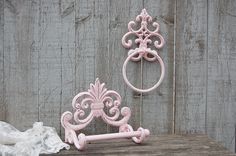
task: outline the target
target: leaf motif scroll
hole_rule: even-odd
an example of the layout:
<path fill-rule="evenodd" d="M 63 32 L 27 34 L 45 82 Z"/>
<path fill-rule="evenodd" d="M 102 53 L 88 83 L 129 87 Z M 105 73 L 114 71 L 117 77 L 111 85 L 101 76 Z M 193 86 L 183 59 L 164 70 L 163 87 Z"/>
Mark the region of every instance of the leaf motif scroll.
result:
<path fill-rule="evenodd" d="M 135 21 L 130 21 L 128 24 L 128 28 L 129 32 L 126 33 L 122 38 L 122 45 L 126 48 L 131 48 L 133 43 L 133 41 L 127 37 L 134 36 L 137 38 L 134 40 L 137 45 L 138 43 L 138 48 L 134 49 L 131 49 L 128 54 L 130 55 L 130 54 L 134 52 L 139 51 L 138 56 L 131 57 L 133 61 L 138 61 L 143 57 L 148 61 L 154 61 L 157 59 L 153 56 L 150 56 L 150 54 L 148 55 L 147 51 L 151 51 L 156 53 L 156 51 L 154 50 L 152 50 L 147 46 L 153 43 L 155 48 L 159 49 L 163 47 L 164 43 L 165 42 L 163 37 L 159 34 L 159 25 L 157 22 L 153 22 L 152 17 L 147 13 L 146 9 L 143 9 L 140 15 L 137 16 Z M 152 31 L 148 29 L 148 24 L 151 24 L 152 22 L 152 25 L 155 29 Z M 136 23 L 141 23 L 141 25 L 139 29 L 135 30 L 134 27 L 138 24 Z M 152 40 L 153 37 L 157 38 L 157 40 L 153 41 Z"/>
<path fill-rule="evenodd" d="M 105 83 L 100 83 L 99 79 L 97 78 L 95 82 L 95 84 L 90 84 L 90 87 L 87 92 L 82 92 L 78 94 L 74 97 L 72 101 L 72 105 L 75 110 L 73 117 L 74 121 L 79 124 L 78 128 L 74 125 L 70 124 L 69 122 L 72 118 L 72 113 L 69 112 L 64 114 L 62 117 L 62 123 L 63 121 L 65 127 L 69 127 L 76 130 L 80 129 L 84 127 L 91 122 L 94 117 L 101 117 L 105 122 L 114 126 L 119 126 L 127 123 L 130 117 L 131 113 L 130 109 L 126 107 L 122 107 L 121 112 L 119 108 L 121 103 L 121 99 L 120 95 L 116 92 L 112 90 L 107 90 L 107 88 L 105 88 Z M 115 121 L 119 118 L 120 114 L 124 117 L 120 121 Z M 109 115 L 104 112 L 104 108 L 107 108 Z M 85 112 L 86 110 L 90 111 L 88 115 L 87 116 Z"/>

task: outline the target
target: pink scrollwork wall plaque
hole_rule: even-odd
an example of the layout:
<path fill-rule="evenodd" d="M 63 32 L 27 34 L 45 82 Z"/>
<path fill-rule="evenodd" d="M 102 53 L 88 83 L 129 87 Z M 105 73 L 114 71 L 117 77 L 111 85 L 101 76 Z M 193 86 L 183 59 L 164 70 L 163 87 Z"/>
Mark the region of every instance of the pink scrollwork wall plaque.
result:
<path fill-rule="evenodd" d="M 138 92 L 142 92 L 143 93 L 151 91 L 157 88 L 161 83 L 164 77 L 165 70 L 163 61 L 162 60 L 157 51 L 150 48 L 150 46 L 152 43 L 157 50 L 163 47 L 164 45 L 164 39 L 159 33 L 159 25 L 157 22 L 153 22 L 151 16 L 147 13 L 146 9 L 143 9 L 140 15 L 137 16 L 135 21 L 130 21 L 128 24 L 128 30 L 129 30 L 122 38 L 122 45 L 126 48 L 130 49 L 128 53 L 128 56 L 125 61 L 123 65 L 122 72 L 125 83 L 132 89 Z M 135 87 L 128 81 L 126 73 L 126 68 L 127 64 L 130 60 L 133 61 L 141 61 L 141 57 L 148 61 L 152 62 L 157 60 L 160 64 L 161 70 L 161 75 L 158 82 L 152 87 L 148 89 L 139 89 Z M 135 36 L 136 37 L 135 42 L 138 46 L 137 48 L 133 49 L 131 49 L 133 44 L 132 40 L 127 38 L 131 36 Z M 148 25 L 148 24 L 152 24 L 152 26 L 156 29 L 152 30 L 149 30 Z M 138 25 L 139 22 L 141 27 L 136 30 L 132 27 L 134 27 Z"/>
<path fill-rule="evenodd" d="M 73 98 L 72 102 L 72 106 L 76 112 L 72 113 L 67 111 L 62 114 L 61 119 L 61 123 L 65 130 L 65 141 L 76 146 L 78 150 L 83 150 L 87 142 L 99 140 L 109 139 L 126 138 L 131 138 L 136 143 L 141 143 L 150 133 L 148 129 L 144 129 L 141 127 L 136 131 L 133 130 L 132 126 L 129 125 L 128 122 L 131 115 L 131 110 L 127 107 L 123 107 L 120 111 L 121 99 L 119 94 L 113 90 L 109 90 L 105 87 L 105 83 L 101 83 L 97 77 L 95 84 L 90 84 L 90 89 L 86 92 L 82 92 L 78 94 Z M 114 126 L 119 127 L 119 133 L 104 134 L 87 136 L 81 132 L 77 137 L 77 133 L 82 129 L 86 127 L 93 119 L 98 117 L 102 118 L 104 122 L 110 125 Z M 105 106 L 108 112 L 107 114 L 104 110 Z M 77 124 L 72 124 L 73 120 Z M 121 114 L 122 118 L 118 119 Z"/>

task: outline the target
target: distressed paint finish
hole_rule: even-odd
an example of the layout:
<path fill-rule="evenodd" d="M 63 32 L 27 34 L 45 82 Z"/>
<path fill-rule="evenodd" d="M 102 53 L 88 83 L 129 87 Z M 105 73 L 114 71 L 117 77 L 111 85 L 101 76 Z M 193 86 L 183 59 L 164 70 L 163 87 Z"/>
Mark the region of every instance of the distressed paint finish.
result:
<path fill-rule="evenodd" d="M 40 3 L 26 0 L 14 1 L 4 1 L 4 84 L 2 84 L 6 87 L 5 94 L 5 104 L 7 108 L 6 113 L 6 121 L 9 122 L 19 129 L 24 129 L 29 128 L 32 123 L 38 120 L 38 66 L 38 47 L 36 47 L 39 27 L 38 26 L 38 22 L 39 4 Z"/>
<path fill-rule="evenodd" d="M 95 80 L 95 68 L 94 70 L 95 64 L 95 44 L 96 44 L 94 39 L 93 36 L 95 32 L 93 30 L 94 26 L 93 21 L 93 13 L 94 9 L 93 4 L 94 0 L 83 1 L 85 0 L 80 0 L 75 2 L 75 46 L 75 64 L 76 62 L 75 71 L 75 93 L 73 96 L 77 93 L 81 91 L 85 90 L 88 85 Z M 90 127 L 85 130 L 87 134 L 89 132 L 94 134 L 95 132 L 95 124 L 96 123 L 92 122 Z"/>
<path fill-rule="evenodd" d="M 213 140 L 204 135 L 182 135 L 184 136 L 176 135 L 161 135 L 157 137 L 156 136 L 152 136 L 144 143 L 138 146 L 133 144 L 133 142 L 125 140 L 105 141 L 97 143 L 93 143 L 88 145 L 89 150 L 83 151 L 79 151 L 74 147 L 71 148 L 71 150 L 65 150 L 60 152 L 56 154 L 51 154 L 51 156 L 74 156 L 78 155 L 85 156 L 89 156 L 100 155 L 109 156 L 113 155 L 118 156 L 140 156 L 147 155 L 158 156 L 176 156 L 174 155 L 181 156 L 236 156 L 236 154 L 228 151 L 224 147 Z M 47 156 L 49 155 L 44 155 Z"/>
<path fill-rule="evenodd" d="M 5 93 L 4 88 L 5 90 L 4 81 L 4 0 L 0 0 L 0 120 L 5 120 L 6 116 L 6 108 L 5 97 Z"/>
<path fill-rule="evenodd" d="M 108 48 L 109 55 L 108 59 L 110 64 L 108 64 L 110 72 L 109 77 L 110 81 L 106 83 L 113 89 L 117 91 L 121 95 L 122 99 L 122 106 L 127 106 L 131 109 L 132 113 L 129 123 L 133 126 L 134 130 L 141 126 L 140 125 L 141 116 L 140 115 L 140 108 L 142 104 L 140 100 L 140 95 L 130 89 L 125 83 L 122 76 L 122 67 L 123 63 L 127 56 L 127 50 L 121 46 L 121 41 L 122 37 L 127 31 L 127 25 L 130 20 L 135 18 L 139 14 L 143 7 L 141 0 L 110 0 L 109 3 L 109 50 Z M 128 64 L 128 68 L 127 75 L 130 81 L 137 84 L 141 84 L 140 75 L 141 75 L 140 66 L 132 62 Z M 116 130 L 109 129 L 111 132 Z"/>
<path fill-rule="evenodd" d="M 39 116 L 39 120 L 45 123 L 50 126 L 56 127 L 58 133 L 60 129 L 60 116 L 61 96 L 62 86 L 61 81 L 62 77 L 61 62 L 61 26 L 60 9 L 59 0 L 50 0 L 52 1 L 44 0 L 40 0 L 39 26 L 40 25 L 39 31 L 38 56 L 38 84 L 39 84 L 38 88 Z"/>
<path fill-rule="evenodd" d="M 100 59 L 98 49 L 102 49 L 106 51 L 106 45 L 104 45 L 107 37 L 105 23 L 107 23 L 107 13 L 106 8 L 107 4 L 103 1 L 89 0 L 87 1 L 81 0 L 76 2 L 76 18 L 75 22 L 76 34 L 76 92 L 80 92 L 85 90 L 90 83 L 94 81 L 97 75 L 101 75 L 102 69 L 100 71 L 96 71 L 100 65 L 104 66 Z M 107 126 L 100 120 L 94 120 L 91 124 L 93 125 L 85 129 L 86 133 L 96 134 L 101 133 L 107 130 Z M 100 52 L 104 54 L 105 52 Z M 100 33 L 104 32 L 104 34 Z M 101 44 L 103 44 L 102 46 L 101 48 Z"/>
<path fill-rule="evenodd" d="M 121 103 L 121 96 L 116 91 L 107 89 L 105 83 L 101 83 L 97 77 L 95 83 L 90 83 L 90 88 L 86 91 L 78 93 L 72 100 L 72 106 L 75 111 L 74 112 L 67 111 L 62 114 L 61 119 L 61 124 L 65 130 L 65 142 L 75 145 L 78 150 L 82 150 L 85 148 L 86 144 L 92 141 L 96 141 L 110 139 L 128 138 L 132 139 L 136 143 L 140 143 L 144 141 L 144 139 L 150 135 L 149 129 L 144 129 L 140 126 L 137 131 L 134 131 L 131 125 L 128 124 L 131 115 L 131 111 L 129 107 L 120 107 Z M 79 133 L 80 130 L 88 126 L 92 120 L 97 118 L 101 118 L 105 123 L 114 127 L 119 127 L 119 133 L 106 134 L 90 135 L 86 135 L 83 133 Z M 85 113 L 87 109 L 89 113 Z M 75 124 L 71 123 L 73 120 Z M 79 134 L 77 137 L 77 132 Z"/>
<path fill-rule="evenodd" d="M 176 133 L 205 133 L 206 119 L 206 105 L 207 69 L 206 71 L 207 63 L 207 1 L 203 0 L 195 1 L 181 0 L 177 2 L 176 36 L 176 93 Z"/>
<path fill-rule="evenodd" d="M 71 98 L 78 92 L 83 91 L 97 76 L 111 88 L 119 92 L 123 100 L 121 105 L 130 107 L 133 113 L 130 124 L 136 129 L 141 125 L 150 129 L 151 134 L 170 133 L 172 129 L 172 116 L 173 112 L 172 105 L 175 101 L 176 108 L 175 129 L 177 133 L 205 133 L 221 142 L 234 152 L 235 148 L 235 94 L 235 37 L 235 2 L 230 0 L 221 1 L 187 0 L 166 1 L 144 0 L 100 0 L 50 0 L 0 0 L 0 71 L 0 120 L 6 120 L 20 129 L 25 129 L 31 126 L 34 121 L 44 121 L 46 125 L 54 126 L 63 136 L 64 132 L 59 121 L 61 113 L 70 108 Z M 122 76 L 122 66 L 128 52 L 121 46 L 121 38 L 127 31 L 127 24 L 137 16 L 144 7 L 160 24 L 160 32 L 166 41 L 166 45 L 159 52 L 165 64 L 166 71 L 164 80 L 158 89 L 148 94 L 137 94 L 125 85 Z M 132 62 L 127 65 L 127 75 L 129 80 L 138 87 L 147 88 L 153 85 L 157 80 L 160 69 L 158 65 L 144 61 L 142 66 Z M 116 131 L 99 121 L 97 123 L 93 122 L 90 129 L 84 130 L 91 134 Z M 175 21 L 175 10 L 177 19 Z M 173 78 L 177 79 L 175 84 Z"/>
<path fill-rule="evenodd" d="M 217 0 L 219 1 L 209 1 L 208 20 L 208 59 L 208 81 L 207 104 L 207 134 L 211 137 L 215 139 L 220 142 L 232 151 L 236 150 L 235 142 L 236 128 L 236 76 L 235 78 L 236 72 L 236 28 L 235 30 L 236 22 L 236 1 L 232 0 L 224 1 Z"/>
<path fill-rule="evenodd" d="M 126 48 L 131 50 L 128 51 L 128 55 L 124 63 L 122 69 L 122 73 L 125 83 L 133 90 L 140 93 L 147 93 L 157 88 L 161 83 L 163 81 L 165 70 L 164 64 L 162 59 L 159 55 L 155 49 L 150 49 L 151 45 L 152 45 L 157 49 L 161 49 L 164 45 L 165 42 L 163 37 L 159 33 L 159 25 L 157 22 L 153 21 L 151 16 L 147 13 L 146 9 L 142 9 L 141 13 L 140 14 L 136 16 L 136 20 L 134 22 L 133 20 L 128 23 L 128 31 L 122 38 L 122 45 Z M 141 64 L 143 59 L 147 61 L 154 62 L 158 62 L 161 68 L 161 75 L 157 83 L 148 89 L 138 88 L 131 84 L 127 78 L 126 71 L 126 67 L 129 61 L 141 61 Z M 154 26 L 154 30 L 148 30 L 150 25 Z M 131 39 L 127 39 L 131 37 L 132 36 L 136 38 L 132 41 Z M 133 27 L 138 26 L 136 25 L 140 24 L 140 27 L 134 29 Z M 135 43 L 137 47 L 133 48 L 131 48 Z M 156 40 L 154 39 L 157 38 Z"/>
<path fill-rule="evenodd" d="M 143 111 L 142 109 L 143 114 L 142 118 L 143 126 L 151 130 L 151 134 L 155 134 L 171 133 L 172 127 L 172 95 L 173 89 L 172 85 L 173 75 L 173 68 L 174 40 L 174 17 L 175 3 L 171 0 L 164 1 L 160 0 L 161 1 L 151 0 L 144 0 L 144 7 L 153 18 L 153 20 L 158 22 L 160 25 L 160 33 L 163 37 L 166 42 L 163 48 L 157 51 L 161 58 L 162 58 L 165 65 L 165 76 L 163 81 L 161 85 L 154 91 L 147 94 L 143 94 L 142 105 Z M 160 65 L 157 63 L 150 63 L 146 61 L 143 61 L 143 88 L 148 88 L 156 83 L 160 77 Z"/>
<path fill-rule="evenodd" d="M 108 11 L 109 4 L 107 0 L 99 0 L 101 1 L 94 0 L 93 5 L 94 5 L 93 20 L 94 31 L 95 31 L 93 35 L 94 41 L 94 49 L 93 51 L 95 56 L 95 60 L 94 65 L 95 63 L 94 71 L 95 69 L 95 74 L 94 80 L 96 79 L 95 78 L 99 78 L 103 83 L 104 81 L 107 85 L 108 84 L 110 83 L 110 79 L 109 75 L 113 74 L 109 71 L 109 65 L 108 65 L 110 60 L 108 58 L 109 53 L 108 50 L 109 43 L 108 38 L 108 31 L 109 23 L 108 25 L 109 17 L 109 9 Z M 96 133 L 104 133 L 108 131 L 108 125 L 103 122 L 103 121 L 99 119 L 96 123 L 95 125 L 95 129 Z M 107 111 L 106 109 L 105 107 L 105 111 Z"/>
<path fill-rule="evenodd" d="M 76 52 L 75 51 L 75 7 L 76 3 L 75 0 L 63 0 L 59 1 L 60 8 L 61 28 L 61 73 L 61 84 L 62 88 L 61 93 L 61 107 L 60 114 L 67 110 L 71 110 L 71 100 L 75 94 L 75 90 L 76 76 L 75 72 L 76 66 L 75 61 L 76 63 L 75 56 Z M 64 135 L 64 129 L 61 127 L 60 133 L 63 138 Z"/>
<path fill-rule="evenodd" d="M 106 0 L 97 1 L 95 0 L 94 6 L 95 4 L 94 17 L 94 25 L 96 33 L 93 34 L 95 41 L 97 47 L 96 47 L 94 51 L 95 53 L 95 77 L 98 77 L 101 81 L 106 82 L 107 86 L 111 86 L 111 77 L 113 73 L 111 70 L 109 55 L 110 54 L 109 47 L 109 2 Z M 99 118 L 99 123 L 96 124 L 96 131 L 98 131 L 98 133 L 103 133 L 108 132 L 110 131 L 110 127 L 101 120 Z M 105 108 L 104 111 L 108 112 L 107 108 Z"/>

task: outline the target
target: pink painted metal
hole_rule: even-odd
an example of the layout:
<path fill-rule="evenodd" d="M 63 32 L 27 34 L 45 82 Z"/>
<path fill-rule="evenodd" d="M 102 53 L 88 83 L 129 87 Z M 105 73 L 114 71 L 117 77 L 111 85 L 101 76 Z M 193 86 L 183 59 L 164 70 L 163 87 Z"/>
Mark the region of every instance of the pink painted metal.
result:
<path fill-rule="evenodd" d="M 140 92 L 144 93 L 149 92 L 157 88 L 161 83 L 164 77 L 165 70 L 164 65 L 164 64 L 161 58 L 158 54 L 156 50 L 153 50 L 147 46 L 149 46 L 153 44 L 156 49 L 161 49 L 164 45 L 164 39 L 159 33 L 159 24 L 156 22 L 152 22 L 152 17 L 147 13 L 146 9 L 143 9 L 141 13 L 141 14 L 136 17 L 136 22 L 132 21 L 131 20 L 128 24 L 128 28 L 129 32 L 126 33 L 122 38 L 122 44 L 125 48 L 129 48 L 128 56 L 125 61 L 123 65 L 122 72 L 125 83 L 132 89 L 138 92 Z M 126 73 L 126 68 L 128 61 L 141 61 L 141 57 L 148 61 L 152 62 L 157 60 L 160 64 L 161 68 L 161 75 L 158 82 L 152 87 L 148 89 L 139 89 L 135 87 L 128 81 Z M 134 36 L 136 37 L 135 42 L 138 46 L 138 47 L 134 49 L 130 49 L 132 46 L 132 40 L 130 40 L 126 39 L 130 36 Z M 148 24 L 151 24 L 156 29 L 152 31 L 148 29 Z M 136 23 L 140 23 L 140 28 L 136 30 L 132 28 L 138 24 Z M 152 39 L 154 40 L 155 37 L 157 39 L 153 42 Z"/>
<path fill-rule="evenodd" d="M 120 95 L 116 92 L 112 90 L 108 90 L 105 87 L 105 83 L 101 83 L 97 77 L 95 84 L 90 84 L 90 89 L 86 92 L 82 92 L 78 94 L 74 97 L 72 101 L 72 105 L 75 111 L 74 114 L 68 111 L 64 112 L 61 117 L 61 123 L 65 130 L 65 141 L 76 146 L 79 150 L 83 150 L 87 142 L 108 139 L 127 138 L 131 138 L 136 143 L 141 143 L 150 133 L 148 129 L 144 129 L 140 127 L 137 131 L 134 131 L 132 127 L 127 123 L 131 115 L 131 110 L 127 107 L 123 107 L 120 112 L 119 107 L 121 103 L 121 99 Z M 92 121 L 94 117 L 102 117 L 103 121 L 110 125 L 114 126 L 119 127 L 119 133 L 105 134 L 85 136 L 85 134 L 81 133 L 77 136 L 77 132 L 84 128 Z M 106 107 L 109 113 L 107 115 L 103 109 Z M 123 117 L 122 119 L 118 120 L 120 113 Z M 71 124 L 73 118 L 76 124 Z M 85 112 L 89 111 L 89 113 Z"/>

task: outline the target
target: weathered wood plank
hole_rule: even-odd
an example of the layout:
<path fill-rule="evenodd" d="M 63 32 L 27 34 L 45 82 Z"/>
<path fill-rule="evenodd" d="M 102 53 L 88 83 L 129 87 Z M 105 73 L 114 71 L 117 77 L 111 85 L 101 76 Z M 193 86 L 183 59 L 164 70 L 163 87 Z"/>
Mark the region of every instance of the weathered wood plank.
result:
<path fill-rule="evenodd" d="M 207 85 L 206 81 L 207 77 L 207 34 L 207 1 L 203 0 L 195 1 L 179 0 L 181 1 L 177 1 L 177 8 L 176 31 L 176 95 L 176 133 L 204 133 L 206 126 L 205 122 L 206 120 L 206 89 Z"/>
<path fill-rule="evenodd" d="M 4 82 L 4 0 L 0 0 L 0 120 L 5 120 L 6 116 L 6 106 L 5 99 Z"/>
<path fill-rule="evenodd" d="M 76 30 L 76 92 L 78 93 L 82 91 L 87 91 L 90 83 L 94 83 L 95 82 L 96 64 L 95 65 L 96 58 L 96 54 L 98 48 L 99 50 L 99 45 L 98 43 L 99 39 L 97 35 L 99 31 L 105 31 L 99 29 L 99 21 L 96 19 L 100 17 L 96 15 L 96 10 L 99 10 L 99 4 L 94 0 L 87 0 L 89 1 L 79 0 L 81 1 L 76 1 L 76 18 L 75 22 Z M 106 131 L 106 124 L 105 124 L 100 120 L 94 120 L 85 130 L 87 134 L 97 134 Z M 104 128 L 99 127 L 98 128 L 99 124 Z"/>
<path fill-rule="evenodd" d="M 207 104 L 207 131 L 208 135 L 214 138 L 220 142 L 232 151 L 236 151 L 235 141 L 236 129 L 236 101 L 235 97 L 236 93 L 236 43 L 236 28 L 235 30 L 236 22 L 236 1 L 231 0 L 225 1 L 209 1 L 208 22 L 208 81 Z"/>
<path fill-rule="evenodd" d="M 110 73 L 109 74 L 109 80 L 111 88 L 116 91 L 121 95 L 122 99 L 121 107 L 127 106 L 131 108 L 132 114 L 130 121 L 130 123 L 136 130 L 140 125 L 140 105 L 141 107 L 140 95 L 137 93 L 132 91 L 125 83 L 122 76 L 122 67 L 124 62 L 127 57 L 128 50 L 127 50 L 121 45 L 121 41 L 122 37 L 128 30 L 127 25 L 130 20 L 135 20 L 136 16 L 140 13 L 143 7 L 142 0 L 111 0 L 109 3 L 109 47 L 108 52 L 109 50 L 109 55 L 107 59 L 109 60 L 108 64 Z M 140 64 L 131 62 L 127 66 L 127 76 L 131 83 L 135 84 L 136 86 L 140 86 L 141 80 Z M 113 131 L 115 130 L 110 130 Z"/>
<path fill-rule="evenodd" d="M 115 90 L 121 94 L 123 101 L 121 106 L 129 106 L 133 113 L 130 123 L 136 130 L 140 125 L 150 129 L 152 134 L 171 133 L 172 115 L 173 70 L 174 46 L 174 24 L 176 23 L 176 110 L 176 133 L 202 133 L 206 132 L 212 137 L 223 143 L 231 151 L 235 151 L 235 130 L 236 120 L 235 99 L 233 98 L 236 94 L 235 87 L 235 32 L 235 1 L 192 1 L 182 0 L 176 1 L 177 7 L 173 1 L 134 0 L 108 1 L 104 0 L 100 1 L 93 0 L 87 1 L 63 0 L 41 1 L 25 0 L 0 0 L 0 72 L 0 120 L 6 120 L 21 130 L 31 127 L 32 123 L 38 120 L 42 121 L 47 125 L 55 127 L 60 132 L 60 115 L 66 110 L 71 110 L 71 100 L 76 93 L 87 90 L 90 84 L 97 77 L 107 84 L 108 88 Z M 166 68 L 166 76 L 161 86 L 153 92 L 143 95 L 133 92 L 124 82 L 121 73 L 123 63 L 127 56 L 127 50 L 121 46 L 121 38 L 127 31 L 127 25 L 130 20 L 134 20 L 143 7 L 160 23 L 160 31 L 167 42 L 160 54 L 164 61 Z M 158 65 L 144 61 L 143 68 L 142 86 L 146 88 L 155 83 L 158 77 L 159 71 Z M 141 87 L 141 72 L 140 63 L 129 62 L 127 74 L 130 80 L 136 87 Z M 89 134 L 112 132 L 118 130 L 106 126 L 102 121 L 95 121 L 85 131 Z M 178 19 L 174 22 L 174 12 L 176 6 Z M 61 135 L 65 131 L 61 129 Z"/>
<path fill-rule="evenodd" d="M 38 54 L 35 45 L 37 37 L 38 25 L 38 21 L 39 3 L 27 0 L 15 0 L 13 1 L 5 1 L 4 8 L 4 81 L 6 88 L 6 99 L 5 104 L 7 107 L 6 121 L 9 122 L 19 129 L 23 130 L 32 126 L 32 123 L 38 120 L 38 80 L 37 82 L 38 74 Z"/>
<path fill-rule="evenodd" d="M 61 84 L 62 80 L 62 61 L 61 52 L 62 54 L 61 45 L 61 26 L 60 9 L 59 0 L 51 0 L 53 1 L 42 0 L 40 3 L 39 26 L 40 24 L 39 33 L 39 52 L 38 56 L 39 64 L 39 73 L 38 77 L 39 89 L 38 95 L 39 97 L 39 120 L 44 122 L 45 124 L 50 126 L 55 127 L 58 133 L 60 132 L 60 117 L 61 113 L 60 108 L 62 100 L 61 98 L 62 88 Z"/>
<path fill-rule="evenodd" d="M 76 65 L 75 62 L 76 62 L 75 57 L 75 0 L 64 0 L 60 1 L 60 8 L 61 28 L 61 50 L 62 76 L 61 82 L 62 87 L 61 98 L 62 101 L 60 110 L 61 114 L 66 111 L 72 111 L 72 106 L 71 104 L 72 100 L 76 93 L 75 92 L 76 75 L 75 72 Z M 64 138 L 64 129 L 65 128 L 61 127 L 61 137 Z"/>
<path fill-rule="evenodd" d="M 216 143 L 215 141 L 208 138 L 204 135 L 187 135 L 183 136 L 177 135 L 163 135 L 158 137 L 152 136 L 148 139 L 147 139 L 145 143 L 139 145 L 135 144 L 130 140 L 126 140 L 122 139 L 122 140 L 105 141 L 97 142 L 89 144 L 85 151 L 78 151 L 73 145 L 70 150 L 66 151 L 66 150 L 62 151 L 57 154 L 51 154 L 54 155 L 64 156 L 87 155 L 144 155 L 167 156 L 173 155 L 184 156 L 200 156 L 198 155 L 205 156 L 236 156 L 236 154 L 231 153 L 231 152 L 226 150 L 223 146 Z"/>
<path fill-rule="evenodd" d="M 109 19 L 108 17 L 109 11 L 108 13 L 109 2 L 106 0 L 94 1 L 94 2 L 94 9 L 93 16 L 94 20 L 93 24 L 94 28 L 94 34 L 93 34 L 95 42 L 94 52 L 95 54 L 95 68 L 94 66 L 95 72 L 95 78 L 99 77 L 100 81 L 100 82 L 104 83 L 104 81 L 107 85 L 108 89 L 112 89 L 109 86 L 110 82 L 109 79 L 110 74 L 109 70 L 108 47 L 109 43 L 108 38 L 108 28 L 109 24 L 108 23 Z M 95 128 L 98 133 L 103 133 L 107 132 L 107 125 L 103 122 L 105 121 L 98 120 L 96 124 L 95 123 Z M 105 111 L 107 111 L 106 108 Z"/>
<path fill-rule="evenodd" d="M 107 87 L 109 88 L 110 85 L 109 80 L 111 76 L 111 75 L 109 67 L 109 53 L 108 48 L 109 42 L 108 37 L 108 31 L 109 21 L 108 12 L 109 2 L 105 0 L 101 0 L 99 1 L 95 1 L 94 3 L 94 7 L 95 9 L 93 14 L 94 18 L 94 27 L 95 31 L 93 35 L 96 43 L 95 56 L 95 77 L 100 79 L 101 82 L 105 82 Z"/>
<path fill-rule="evenodd" d="M 174 18 L 175 4 L 173 1 L 169 0 L 168 1 L 144 0 L 144 8 L 146 8 L 148 12 L 153 18 L 153 20 L 158 22 L 160 25 L 160 33 L 164 38 L 166 42 L 163 49 L 159 50 L 159 54 L 163 60 L 165 65 L 166 70 L 164 79 L 161 85 L 156 90 L 146 94 L 143 94 L 143 114 L 142 120 L 144 128 L 149 128 L 152 134 L 171 133 L 172 125 L 172 119 L 173 87 L 173 65 L 174 59 L 173 61 L 174 47 Z M 160 72 L 160 67 L 159 63 L 143 61 L 143 88 L 148 88 L 152 86 L 159 80 Z"/>

